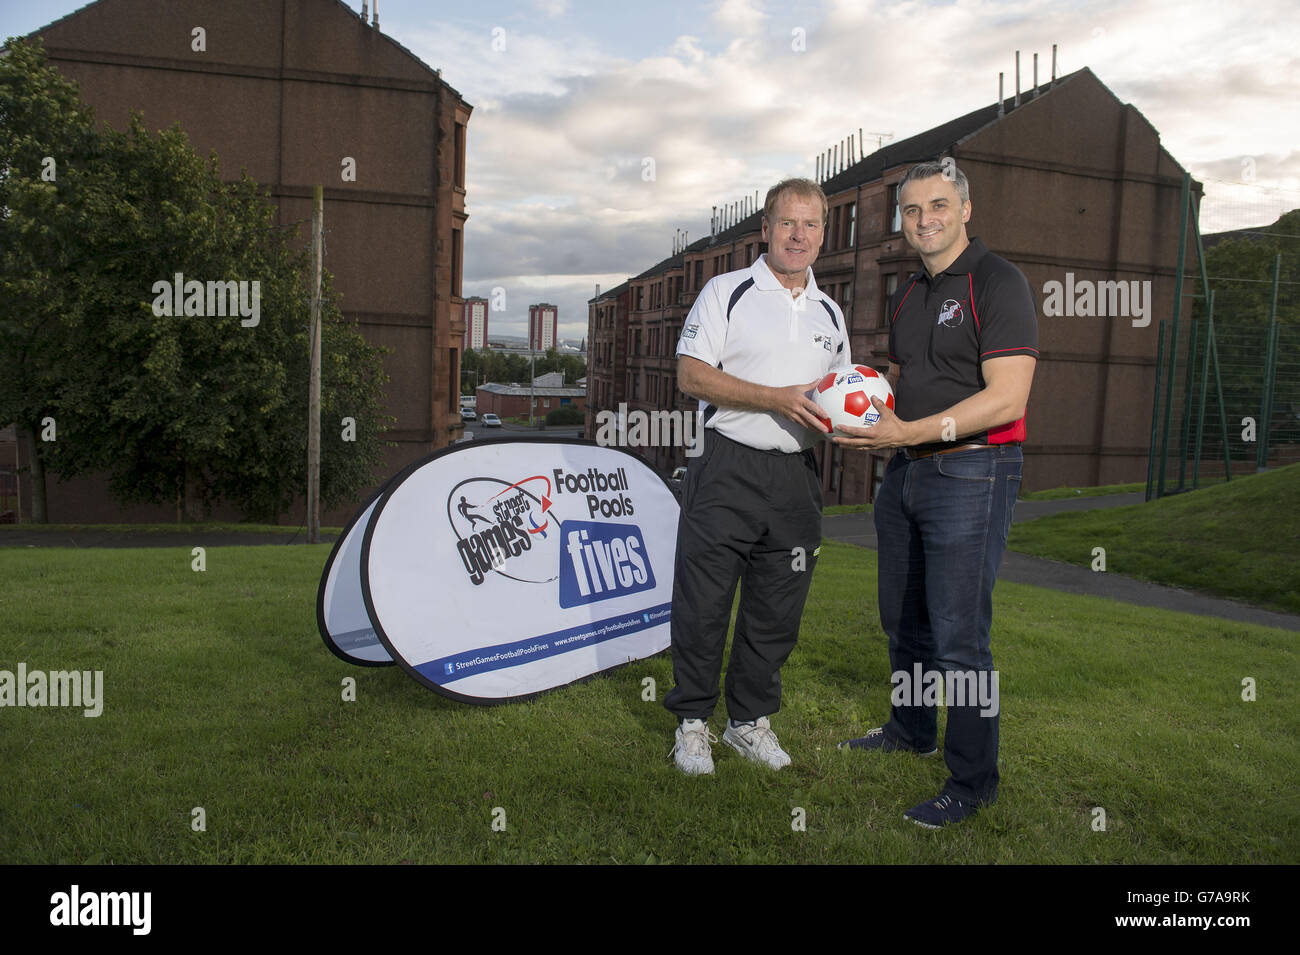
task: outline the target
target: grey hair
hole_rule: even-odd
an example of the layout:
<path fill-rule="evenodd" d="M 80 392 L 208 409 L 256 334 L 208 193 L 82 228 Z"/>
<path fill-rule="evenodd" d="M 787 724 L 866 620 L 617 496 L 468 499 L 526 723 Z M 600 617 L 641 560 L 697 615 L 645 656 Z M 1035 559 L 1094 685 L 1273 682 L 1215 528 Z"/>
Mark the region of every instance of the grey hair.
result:
<path fill-rule="evenodd" d="M 962 204 L 969 201 L 969 187 L 967 177 L 956 165 L 952 157 L 945 157 L 939 160 L 923 162 L 912 167 L 898 184 L 899 194 L 904 186 L 911 181 L 926 179 L 936 176 L 940 176 L 947 181 L 953 182 Z"/>

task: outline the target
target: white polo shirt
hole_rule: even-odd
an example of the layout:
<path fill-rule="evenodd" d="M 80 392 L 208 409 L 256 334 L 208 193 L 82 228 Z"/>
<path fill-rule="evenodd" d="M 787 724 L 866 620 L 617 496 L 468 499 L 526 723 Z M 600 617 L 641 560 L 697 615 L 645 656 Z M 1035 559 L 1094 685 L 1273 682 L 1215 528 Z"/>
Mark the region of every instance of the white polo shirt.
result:
<path fill-rule="evenodd" d="M 699 294 L 683 327 L 676 353 L 706 362 L 741 380 L 767 386 L 779 387 L 814 381 L 836 366 L 851 363 L 847 326 L 837 304 L 819 291 L 810 266 L 804 291 L 798 298 L 781 284 L 761 256 L 748 268 L 713 277 Z M 796 424 L 780 414 L 717 407 L 700 400 L 701 423 L 731 439 L 761 450 L 800 451 L 813 445 L 825 435 Z"/>

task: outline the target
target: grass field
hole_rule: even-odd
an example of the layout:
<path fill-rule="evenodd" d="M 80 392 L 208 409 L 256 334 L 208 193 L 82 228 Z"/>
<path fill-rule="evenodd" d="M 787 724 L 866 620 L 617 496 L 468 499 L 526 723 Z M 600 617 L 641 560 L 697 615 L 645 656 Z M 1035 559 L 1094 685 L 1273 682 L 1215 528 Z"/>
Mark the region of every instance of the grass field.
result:
<path fill-rule="evenodd" d="M 1291 613 L 1300 613 L 1300 464 L 1133 506 L 1053 515 L 1013 526 L 1008 545 L 1013 550 L 1085 566 L 1092 564 L 1094 547 L 1105 548 L 1106 571 L 1201 591 Z"/>
<path fill-rule="evenodd" d="M 1036 491 L 1022 491 L 1018 496 L 1018 500 L 1039 501 L 1046 501 L 1137 492 L 1145 492 L 1145 484 L 1136 483 L 1088 487 L 1071 487 L 1067 486 Z"/>
<path fill-rule="evenodd" d="M 13 532 L 32 532 L 56 534 L 83 532 L 89 531 L 99 533 L 164 534 L 255 533 L 283 535 L 287 538 L 295 536 L 306 539 L 305 527 L 266 524 L 209 522 L 202 523 L 114 524 L 85 524 L 59 523 L 37 524 L 32 523 L 0 525 L 0 535 Z M 342 526 L 321 526 L 322 534 L 340 534 Z M 0 546 L 4 537 L 0 536 Z"/>
<path fill-rule="evenodd" d="M 1299 741 L 1300 676 L 1293 634 L 1005 584 L 997 588 L 994 645 L 1001 681 L 1002 790 L 999 804 L 952 831 L 926 832 L 901 820 L 903 809 L 937 793 L 947 773 L 941 759 L 840 753 L 834 742 L 878 723 L 887 710 L 889 669 L 874 602 L 875 553 L 827 541 L 816 574 L 799 646 L 784 670 L 785 706 L 773 721 L 795 764 L 774 774 L 715 744 L 716 776 L 683 778 L 669 760 L 672 721 L 659 702 L 643 701 L 643 679 L 654 679 L 659 701 L 670 687 L 670 662 L 662 656 L 522 704 L 480 708 L 443 700 L 395 669 L 350 668 L 325 650 L 315 630 L 313 599 L 327 547 L 211 547 L 205 573 L 192 572 L 187 548 L 0 550 L 0 669 L 90 669 L 104 672 L 104 711 L 97 719 L 66 709 L 0 708 L 0 863 L 462 862 L 1293 863 L 1300 861 Z M 1245 677 L 1258 684 L 1258 702 L 1242 702 Z M 340 698 L 345 677 L 356 679 L 356 703 Z M 193 808 L 204 808 L 207 831 L 191 830 Z M 1106 810 L 1106 831 L 1092 829 L 1095 806 Z M 806 832 L 791 829 L 796 808 L 806 813 Z M 505 831 L 492 831 L 496 807 L 504 810 Z"/>

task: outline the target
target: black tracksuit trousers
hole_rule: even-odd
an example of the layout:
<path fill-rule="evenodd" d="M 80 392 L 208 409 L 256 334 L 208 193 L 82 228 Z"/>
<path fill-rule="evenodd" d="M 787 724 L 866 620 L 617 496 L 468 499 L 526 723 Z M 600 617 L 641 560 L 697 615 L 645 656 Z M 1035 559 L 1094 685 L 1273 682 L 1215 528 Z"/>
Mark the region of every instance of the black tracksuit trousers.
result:
<path fill-rule="evenodd" d="M 732 720 L 748 721 L 777 712 L 781 698 L 780 668 L 794 647 L 821 539 L 821 482 L 813 452 L 779 453 L 753 449 L 705 428 L 703 453 L 689 464 L 683 485 L 678 530 L 670 631 L 675 686 L 664 700 L 664 707 L 681 719 L 710 717 L 717 703 L 720 671 L 736 586 L 741 581 L 741 595 L 725 685 L 727 712 Z"/>

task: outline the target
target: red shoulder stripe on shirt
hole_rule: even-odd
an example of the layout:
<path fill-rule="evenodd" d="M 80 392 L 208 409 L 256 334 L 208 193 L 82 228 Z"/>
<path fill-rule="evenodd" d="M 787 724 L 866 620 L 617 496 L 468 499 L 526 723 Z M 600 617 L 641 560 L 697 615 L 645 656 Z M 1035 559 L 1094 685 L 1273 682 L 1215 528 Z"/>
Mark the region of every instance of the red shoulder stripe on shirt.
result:
<path fill-rule="evenodd" d="M 980 354 L 981 358 L 990 355 L 994 355 L 1000 352 L 1021 351 L 1029 351 L 1033 352 L 1034 356 L 1038 356 L 1038 350 L 1030 346 L 1019 346 L 1007 348 L 987 351 Z"/>
<path fill-rule="evenodd" d="M 908 289 L 903 298 L 890 319 L 891 325 L 893 324 L 899 311 L 900 311 L 906 299 L 915 285 L 917 280 L 914 279 Z"/>
<path fill-rule="evenodd" d="M 978 333 L 980 327 L 980 321 L 976 310 L 975 301 L 975 294 L 973 288 L 973 276 L 968 272 L 968 282 L 970 290 L 970 300 L 971 308 L 976 324 Z"/>

